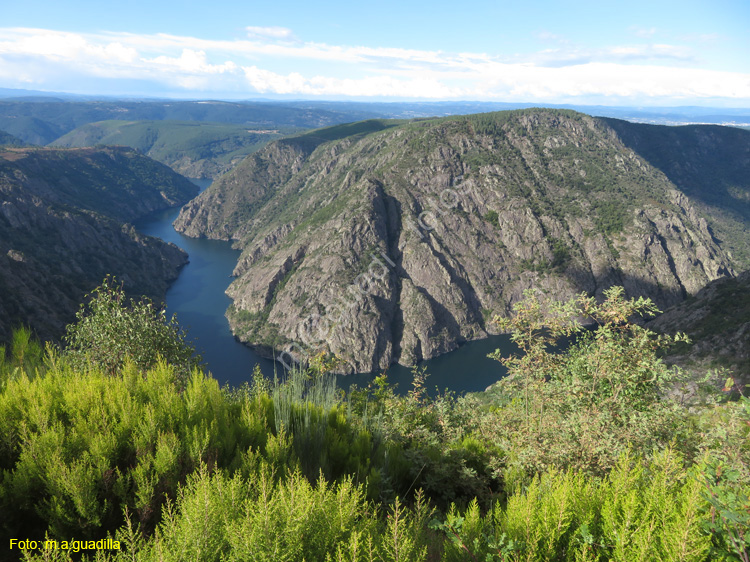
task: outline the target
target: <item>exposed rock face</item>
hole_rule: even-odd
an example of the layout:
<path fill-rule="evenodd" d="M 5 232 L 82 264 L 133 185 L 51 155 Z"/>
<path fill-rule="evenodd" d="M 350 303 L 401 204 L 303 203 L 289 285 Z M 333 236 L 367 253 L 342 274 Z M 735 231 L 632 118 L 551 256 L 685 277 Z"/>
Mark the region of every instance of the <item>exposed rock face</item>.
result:
<path fill-rule="evenodd" d="M 198 188 L 164 166 L 127 149 L 77 150 L 8 149 L 0 152 L 0 341 L 7 340 L 13 327 L 20 324 L 29 325 L 42 339 L 59 339 L 67 322 L 71 322 L 86 293 L 99 285 L 107 274 L 114 274 L 130 295 L 144 294 L 156 300 L 162 300 L 167 287 L 187 260 L 186 254 L 175 246 L 137 233 L 132 225 L 123 223 L 150 212 L 179 204 L 195 194 Z"/>
<path fill-rule="evenodd" d="M 278 348 L 297 358 L 325 347 L 346 361 L 345 372 L 380 370 L 395 361 L 408 365 L 450 351 L 466 340 L 483 337 L 493 328 L 486 321 L 491 314 L 507 314 L 526 289 L 538 287 L 562 299 L 583 291 L 598 295 L 612 284 L 624 285 L 629 294 L 651 296 L 662 308 L 679 302 L 712 280 L 733 274 L 733 267 L 703 218 L 686 196 L 659 171 L 622 143 L 616 132 L 604 121 L 568 111 L 528 110 L 398 124 L 371 122 L 349 132 L 339 127 L 276 142 L 252 156 L 185 207 L 174 226 L 187 235 L 233 240 L 243 251 L 227 294 L 235 301 L 227 314 L 236 337 L 252 345 Z"/>
<path fill-rule="evenodd" d="M 747 242 L 750 229 L 750 146 L 748 140 L 748 131 L 736 128 L 707 125 L 697 125 L 669 127 L 630 123 L 614 120 L 604 120 L 616 130 L 626 145 L 648 162 L 663 172 L 691 201 L 706 219 L 716 238 L 721 240 L 725 251 L 731 252 L 733 261 L 740 270 L 750 269 L 750 246 Z"/>

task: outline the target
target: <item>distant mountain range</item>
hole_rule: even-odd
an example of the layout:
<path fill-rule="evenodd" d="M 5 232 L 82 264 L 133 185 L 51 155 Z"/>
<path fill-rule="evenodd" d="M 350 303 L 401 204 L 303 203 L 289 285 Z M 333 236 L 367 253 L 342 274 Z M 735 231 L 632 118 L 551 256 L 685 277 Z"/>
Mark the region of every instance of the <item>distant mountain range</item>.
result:
<path fill-rule="evenodd" d="M 89 97 L 31 91 L 0 89 L 0 129 L 12 134 L 29 143 L 44 145 L 85 124 L 107 120 L 150 121 L 160 120 L 229 123 L 255 128 L 280 127 L 314 128 L 372 118 L 413 118 L 446 116 L 519 109 L 543 106 L 558 109 L 570 109 L 596 116 L 611 117 L 633 121 L 657 124 L 680 124 L 699 123 L 750 126 L 750 108 L 718 108 L 693 106 L 677 107 L 635 107 L 595 106 L 463 101 L 429 102 L 370 102 L 305 100 L 289 101 L 260 100 L 236 101 L 205 100 L 195 101 L 140 99 L 119 100 L 111 97 Z"/>
<path fill-rule="evenodd" d="M 175 226 L 186 234 L 234 241 L 243 251 L 228 292 L 234 302 L 227 314 L 236 337 L 263 350 L 282 349 L 297 357 L 325 347 L 346 361 L 345 371 L 373 371 L 397 362 L 408 365 L 450 351 L 464 341 L 485 336 L 493 329 L 487 321 L 492 314 L 507 314 L 526 288 L 538 288 L 563 299 L 581 291 L 598 294 L 611 285 L 624 285 L 630 295 L 652 297 L 662 308 L 677 304 L 709 283 L 748 267 L 750 174 L 750 131 L 710 126 L 667 128 L 592 117 L 567 110 L 533 109 L 437 119 L 404 121 L 372 120 L 324 129 L 273 142 L 244 161 L 183 208 Z"/>
<path fill-rule="evenodd" d="M 86 101 L 17 101 L 0 99 L 0 129 L 17 137 L 30 144 L 45 145 L 86 124 L 108 120 L 133 121 L 183 121 L 235 124 L 255 129 L 294 127 L 307 129 L 373 117 L 372 113 L 367 111 L 340 111 L 333 109 L 314 109 L 274 103 L 244 103 L 213 101 Z"/>

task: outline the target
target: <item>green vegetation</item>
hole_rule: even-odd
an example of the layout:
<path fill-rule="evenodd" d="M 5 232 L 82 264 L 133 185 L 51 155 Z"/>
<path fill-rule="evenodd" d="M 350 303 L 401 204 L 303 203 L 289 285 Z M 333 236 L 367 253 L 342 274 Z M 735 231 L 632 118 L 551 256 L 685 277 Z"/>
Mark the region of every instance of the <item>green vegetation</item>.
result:
<path fill-rule="evenodd" d="M 621 290 L 611 290 L 600 304 L 584 296 L 565 304 L 550 303 L 530 294 L 504 324 L 526 355 L 504 359 L 511 375 L 489 393 L 459 397 L 444 393 L 431 399 L 425 392 L 425 372 L 415 371 L 413 390 L 398 398 L 382 375 L 367 388 L 341 393 L 327 373 L 337 361 L 322 353 L 283 380 L 267 381 L 257 371 L 252 382 L 236 390 L 223 389 L 196 369 L 180 384 L 179 369 L 163 360 L 147 366 L 128 359 L 112 370 L 68 350 L 43 350 L 21 329 L 8 351 L 0 347 L 0 511 L 15 514 L 0 521 L 0 537 L 7 546 L 11 538 L 57 541 L 58 549 L 2 552 L 8 560 L 253 560 L 388 561 L 747 560 L 750 537 L 748 486 L 750 479 L 750 401 L 726 402 L 689 414 L 662 392 L 681 374 L 662 365 L 655 353 L 667 340 L 627 321 L 630 315 L 652 313 L 655 307 L 646 299 L 624 300 Z M 97 292 L 99 304 L 82 313 L 72 333 L 80 332 L 89 319 L 132 314 L 146 326 L 153 322 L 152 311 L 121 306 L 117 291 L 106 285 Z M 61 541 L 107 539 L 118 540 L 119 550 L 67 552 Z M 564 351 L 551 351 L 558 336 L 575 334 L 578 339 Z M 596 331 L 581 331 L 573 316 L 587 316 L 599 322 Z M 100 348 L 115 344 L 111 331 L 91 332 Z M 179 327 L 163 320 L 164 330 L 179 334 Z M 542 309 L 554 313 L 543 321 Z"/>
<path fill-rule="evenodd" d="M 497 212 L 493 210 L 489 210 L 484 216 L 484 220 L 491 224 L 496 228 L 500 228 L 499 221 L 499 217 Z"/>
<path fill-rule="evenodd" d="M 0 146 L 11 146 L 18 147 L 23 146 L 26 144 L 16 137 L 4 131 L 0 130 Z"/>
<path fill-rule="evenodd" d="M 273 129 L 290 127 L 309 129 L 366 119 L 380 113 L 350 107 L 340 111 L 335 108 L 309 108 L 295 107 L 291 104 L 207 101 L 103 101 L 87 102 L 65 101 L 47 101 L 29 102 L 0 100 L 0 128 L 32 144 L 45 145 L 73 130 L 89 123 L 111 120 L 119 120 L 124 123 L 136 121 L 174 121 L 236 124 L 251 129 Z"/>
<path fill-rule="evenodd" d="M 130 121 L 110 120 L 87 124 L 72 131 L 54 141 L 50 146 L 67 147 L 80 147 L 100 145 L 122 145 L 130 147 L 191 177 L 200 175 L 214 177 L 227 170 L 235 163 L 263 146 L 268 142 L 295 131 L 293 128 L 271 129 L 266 128 L 250 129 L 245 125 L 219 123 L 164 121 Z"/>
<path fill-rule="evenodd" d="M 121 286 L 117 287 L 115 278 L 108 278 L 90 296 L 86 305 L 82 305 L 76 316 L 77 322 L 68 326 L 64 338 L 66 348 L 65 357 L 73 368 L 93 366 L 110 375 L 117 373 L 130 361 L 140 370 L 147 370 L 154 367 L 161 361 L 165 361 L 173 367 L 182 380 L 186 380 L 193 369 L 200 366 L 200 357 L 195 355 L 193 348 L 185 342 L 186 335 L 180 330 L 175 317 L 167 319 L 165 310 L 154 306 L 152 302 L 144 298 L 137 302 L 127 298 Z"/>

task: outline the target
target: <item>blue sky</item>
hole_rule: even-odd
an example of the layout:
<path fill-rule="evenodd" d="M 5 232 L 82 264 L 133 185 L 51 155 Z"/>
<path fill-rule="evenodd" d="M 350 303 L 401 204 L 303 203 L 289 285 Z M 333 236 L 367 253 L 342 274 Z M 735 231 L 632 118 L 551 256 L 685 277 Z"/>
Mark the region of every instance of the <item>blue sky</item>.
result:
<path fill-rule="evenodd" d="M 464 100 L 621 105 L 706 105 L 750 107 L 750 5 L 747 0 L 590 2 L 396 2 L 353 3 L 340 1 L 288 2 L 130 0 L 126 2 L 26 0 L 12 3 L 6 0 L 0 14 L 0 87 L 92 94 L 237 99 L 262 98 Z"/>

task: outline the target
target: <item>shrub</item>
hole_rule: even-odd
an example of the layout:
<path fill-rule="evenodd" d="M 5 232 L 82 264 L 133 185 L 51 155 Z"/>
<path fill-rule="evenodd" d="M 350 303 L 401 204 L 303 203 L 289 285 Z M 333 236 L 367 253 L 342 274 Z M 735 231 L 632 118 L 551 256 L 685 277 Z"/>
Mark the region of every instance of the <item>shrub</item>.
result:
<path fill-rule="evenodd" d="M 66 345 L 65 354 L 71 364 L 78 367 L 91 362 L 109 374 L 114 374 L 127 362 L 131 362 L 139 369 L 144 371 L 156 365 L 160 358 L 175 367 L 179 376 L 184 380 L 192 369 L 200 365 L 201 358 L 195 354 L 194 348 L 186 342 L 186 334 L 180 329 L 174 316 L 168 320 L 165 309 L 157 307 L 147 299 L 136 301 L 126 298 L 122 287 L 116 287 L 114 278 L 106 278 L 102 285 L 93 291 L 87 304 L 82 306 L 76 316 L 77 321 L 67 327 L 64 341 Z"/>
<path fill-rule="evenodd" d="M 542 300 L 533 292 L 527 293 L 526 299 L 515 306 L 513 319 L 495 319 L 501 329 L 512 333 L 512 338 L 522 351 L 521 356 L 501 357 L 497 351 L 491 357 L 498 359 L 509 369 L 509 376 L 499 383 L 509 402 L 486 427 L 502 441 L 510 441 L 516 455 L 515 462 L 533 471 L 542 471 L 550 466 L 578 468 L 600 474 L 610 469 L 620 455 L 630 447 L 646 452 L 663 447 L 679 436 L 687 424 L 685 411 L 663 395 L 683 374 L 679 369 L 667 367 L 657 356 L 657 351 L 684 336 L 660 336 L 627 320 L 635 316 L 654 314 L 657 309 L 649 299 L 625 299 L 622 287 L 613 287 L 605 292 L 605 301 L 600 304 L 584 294 L 566 303 L 554 303 Z M 576 338 L 565 351 L 553 351 L 562 337 Z M 574 318 L 588 318 L 596 326 L 592 330 L 584 329 Z M 691 442 L 682 439 L 684 450 L 690 450 Z"/>

